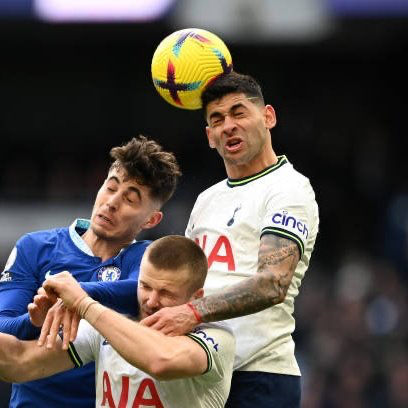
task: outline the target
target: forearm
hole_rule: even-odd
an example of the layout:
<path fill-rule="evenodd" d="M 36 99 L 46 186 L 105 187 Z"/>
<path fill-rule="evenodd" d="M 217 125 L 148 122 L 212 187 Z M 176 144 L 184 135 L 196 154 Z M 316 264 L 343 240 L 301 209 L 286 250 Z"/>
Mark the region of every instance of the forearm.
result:
<path fill-rule="evenodd" d="M 46 377 L 71 368 L 74 366 L 69 357 L 67 352 L 62 350 L 59 345 L 54 349 L 50 350 L 43 347 L 39 347 L 36 341 L 22 341 L 11 335 L 0 333 L 0 380 L 7 382 L 12 382 L 16 383 L 30 381 Z"/>
<path fill-rule="evenodd" d="M 204 322 L 208 322 L 224 320 L 255 313 L 282 302 L 285 298 L 286 292 L 277 282 L 267 275 L 261 275 L 259 274 L 252 278 L 249 278 L 238 284 L 229 287 L 221 292 L 210 296 L 194 300 L 192 303 L 195 307 Z"/>
<path fill-rule="evenodd" d="M 7 382 L 17 382 L 16 368 L 19 364 L 18 357 L 21 353 L 21 342 L 15 337 L 4 333 L 0 333 L 0 380 Z"/>
<path fill-rule="evenodd" d="M 127 362 L 159 380 L 180 378 L 192 375 L 197 375 L 197 367 L 193 366 L 189 348 L 184 343 L 177 338 L 173 338 L 167 337 L 161 333 L 141 325 L 101 305 L 97 304 L 91 306 L 86 314 L 86 320 L 103 336 L 107 339 L 110 344 Z"/>
<path fill-rule="evenodd" d="M 290 240 L 276 236 L 271 234 L 262 236 L 258 257 L 258 269 L 255 275 L 214 295 L 196 300 L 192 302 L 200 315 L 202 320 L 207 322 L 223 320 L 242 316 L 255 313 L 277 304 L 283 302 L 295 271 L 300 255 L 296 243 Z"/>

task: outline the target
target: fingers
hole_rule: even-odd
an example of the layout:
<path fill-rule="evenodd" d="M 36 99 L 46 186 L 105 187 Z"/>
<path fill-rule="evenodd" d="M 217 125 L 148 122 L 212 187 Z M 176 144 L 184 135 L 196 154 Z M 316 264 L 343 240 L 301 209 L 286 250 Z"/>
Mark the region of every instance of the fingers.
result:
<path fill-rule="evenodd" d="M 37 343 L 39 346 L 43 346 L 47 338 L 52 322 L 53 319 L 51 309 L 50 309 L 43 323 L 40 335 L 38 340 Z"/>
<path fill-rule="evenodd" d="M 58 334 L 62 319 L 63 315 L 62 308 L 62 301 L 58 299 L 58 302 L 50 308 L 44 321 L 39 339 L 38 340 L 38 345 L 41 346 L 46 343 L 47 348 L 51 348 L 55 345 L 56 337 Z"/>
<path fill-rule="evenodd" d="M 73 317 L 71 323 L 71 328 L 70 339 L 69 339 L 72 343 L 76 338 L 77 334 L 80 320 L 80 316 L 76 313 L 73 313 Z"/>
<path fill-rule="evenodd" d="M 63 343 L 62 348 L 63 350 L 67 350 L 69 345 L 72 320 L 73 315 L 71 311 L 66 309 L 62 320 L 63 332 Z"/>
<path fill-rule="evenodd" d="M 140 321 L 140 324 L 147 327 L 151 327 L 153 324 L 157 322 L 159 318 L 157 314 L 158 313 L 151 315 L 145 318 Z"/>
<path fill-rule="evenodd" d="M 61 309 L 58 309 L 55 314 L 55 316 L 51 324 L 48 337 L 47 338 L 47 342 L 46 347 L 50 349 L 54 347 L 56 342 L 57 337 L 60 329 L 63 316 L 62 312 L 61 314 Z"/>
<path fill-rule="evenodd" d="M 149 327 L 153 329 L 161 332 L 164 334 L 169 335 L 172 333 L 173 329 L 171 322 L 164 318 L 162 318 L 160 312 L 156 312 L 156 313 L 141 320 L 140 323 L 144 326 Z"/>

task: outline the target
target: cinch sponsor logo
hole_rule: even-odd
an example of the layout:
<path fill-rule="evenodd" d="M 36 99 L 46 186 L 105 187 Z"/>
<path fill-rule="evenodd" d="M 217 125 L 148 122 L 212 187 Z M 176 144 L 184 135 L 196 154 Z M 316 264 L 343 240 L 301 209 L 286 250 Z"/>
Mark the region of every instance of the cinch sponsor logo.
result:
<path fill-rule="evenodd" d="M 308 230 L 307 225 L 298 220 L 293 216 L 289 215 L 287 211 L 283 211 L 281 212 L 275 213 L 272 217 L 272 222 L 275 224 L 280 225 L 294 229 L 295 229 L 301 233 L 307 238 L 309 233 Z"/>
<path fill-rule="evenodd" d="M 204 338 L 207 342 L 211 343 L 214 349 L 218 352 L 218 348 L 219 346 L 217 342 L 216 344 L 213 338 L 208 336 L 205 331 L 199 328 L 201 327 L 197 327 L 191 331 L 194 333 Z"/>

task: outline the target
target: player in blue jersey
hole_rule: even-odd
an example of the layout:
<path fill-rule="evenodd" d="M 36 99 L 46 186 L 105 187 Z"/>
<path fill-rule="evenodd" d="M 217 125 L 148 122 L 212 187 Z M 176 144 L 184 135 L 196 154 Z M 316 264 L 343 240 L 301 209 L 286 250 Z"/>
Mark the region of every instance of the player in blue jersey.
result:
<path fill-rule="evenodd" d="M 156 226 L 162 219 L 161 206 L 172 196 L 181 173 L 174 155 L 165 151 L 154 141 L 141 136 L 122 146 L 113 148 L 110 153 L 113 160 L 107 177 L 97 195 L 90 220 L 78 219 L 69 227 L 29 233 L 18 240 L 0 276 L 0 332 L 11 334 L 25 340 L 36 338 L 41 330 L 32 323 L 42 324 L 35 319 L 42 314 L 32 306 L 31 314 L 32 322 L 27 312 L 27 307 L 46 277 L 68 269 L 92 298 L 122 313 L 135 313 L 137 306 L 134 291 L 142 256 L 149 242 L 134 240 L 140 231 Z M 10 407 L 17 408 L 46 406 L 50 408 L 72 407 L 81 408 L 95 407 L 94 365 L 87 365 L 81 369 L 36 381 L 13 385 Z M 134 285 L 126 285 L 126 280 L 134 280 Z"/>

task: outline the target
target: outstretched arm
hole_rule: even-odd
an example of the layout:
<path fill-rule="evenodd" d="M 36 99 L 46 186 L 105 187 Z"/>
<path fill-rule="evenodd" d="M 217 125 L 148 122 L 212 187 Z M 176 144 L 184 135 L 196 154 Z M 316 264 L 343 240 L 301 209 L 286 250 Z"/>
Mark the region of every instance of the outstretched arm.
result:
<path fill-rule="evenodd" d="M 58 347 L 52 350 L 48 350 L 44 348 L 38 347 L 36 341 L 22 341 L 11 335 L 0 333 L 0 380 L 7 382 L 24 382 L 42 378 L 73 368 L 74 366 L 67 352 Z"/>
<path fill-rule="evenodd" d="M 62 272 L 47 279 L 43 285 L 46 291 L 61 298 L 65 306 L 85 319 L 103 336 L 107 339 L 111 346 L 126 360 L 131 364 L 152 376 L 158 379 L 171 379 L 189 377 L 204 373 L 208 367 L 207 355 L 204 349 L 193 340 L 185 336 L 168 338 L 161 333 L 145 327 L 98 303 L 87 295 L 72 276 L 67 272 Z"/>
<path fill-rule="evenodd" d="M 218 321 L 242 316 L 258 312 L 276 304 L 283 302 L 290 284 L 300 256 L 297 244 L 291 240 L 270 234 L 261 237 L 258 259 L 258 269 L 256 275 L 228 288 L 217 294 L 194 300 L 189 306 L 185 305 L 162 309 L 142 321 L 143 324 L 170 335 L 178 335 L 188 332 L 201 321 L 207 322 Z"/>

